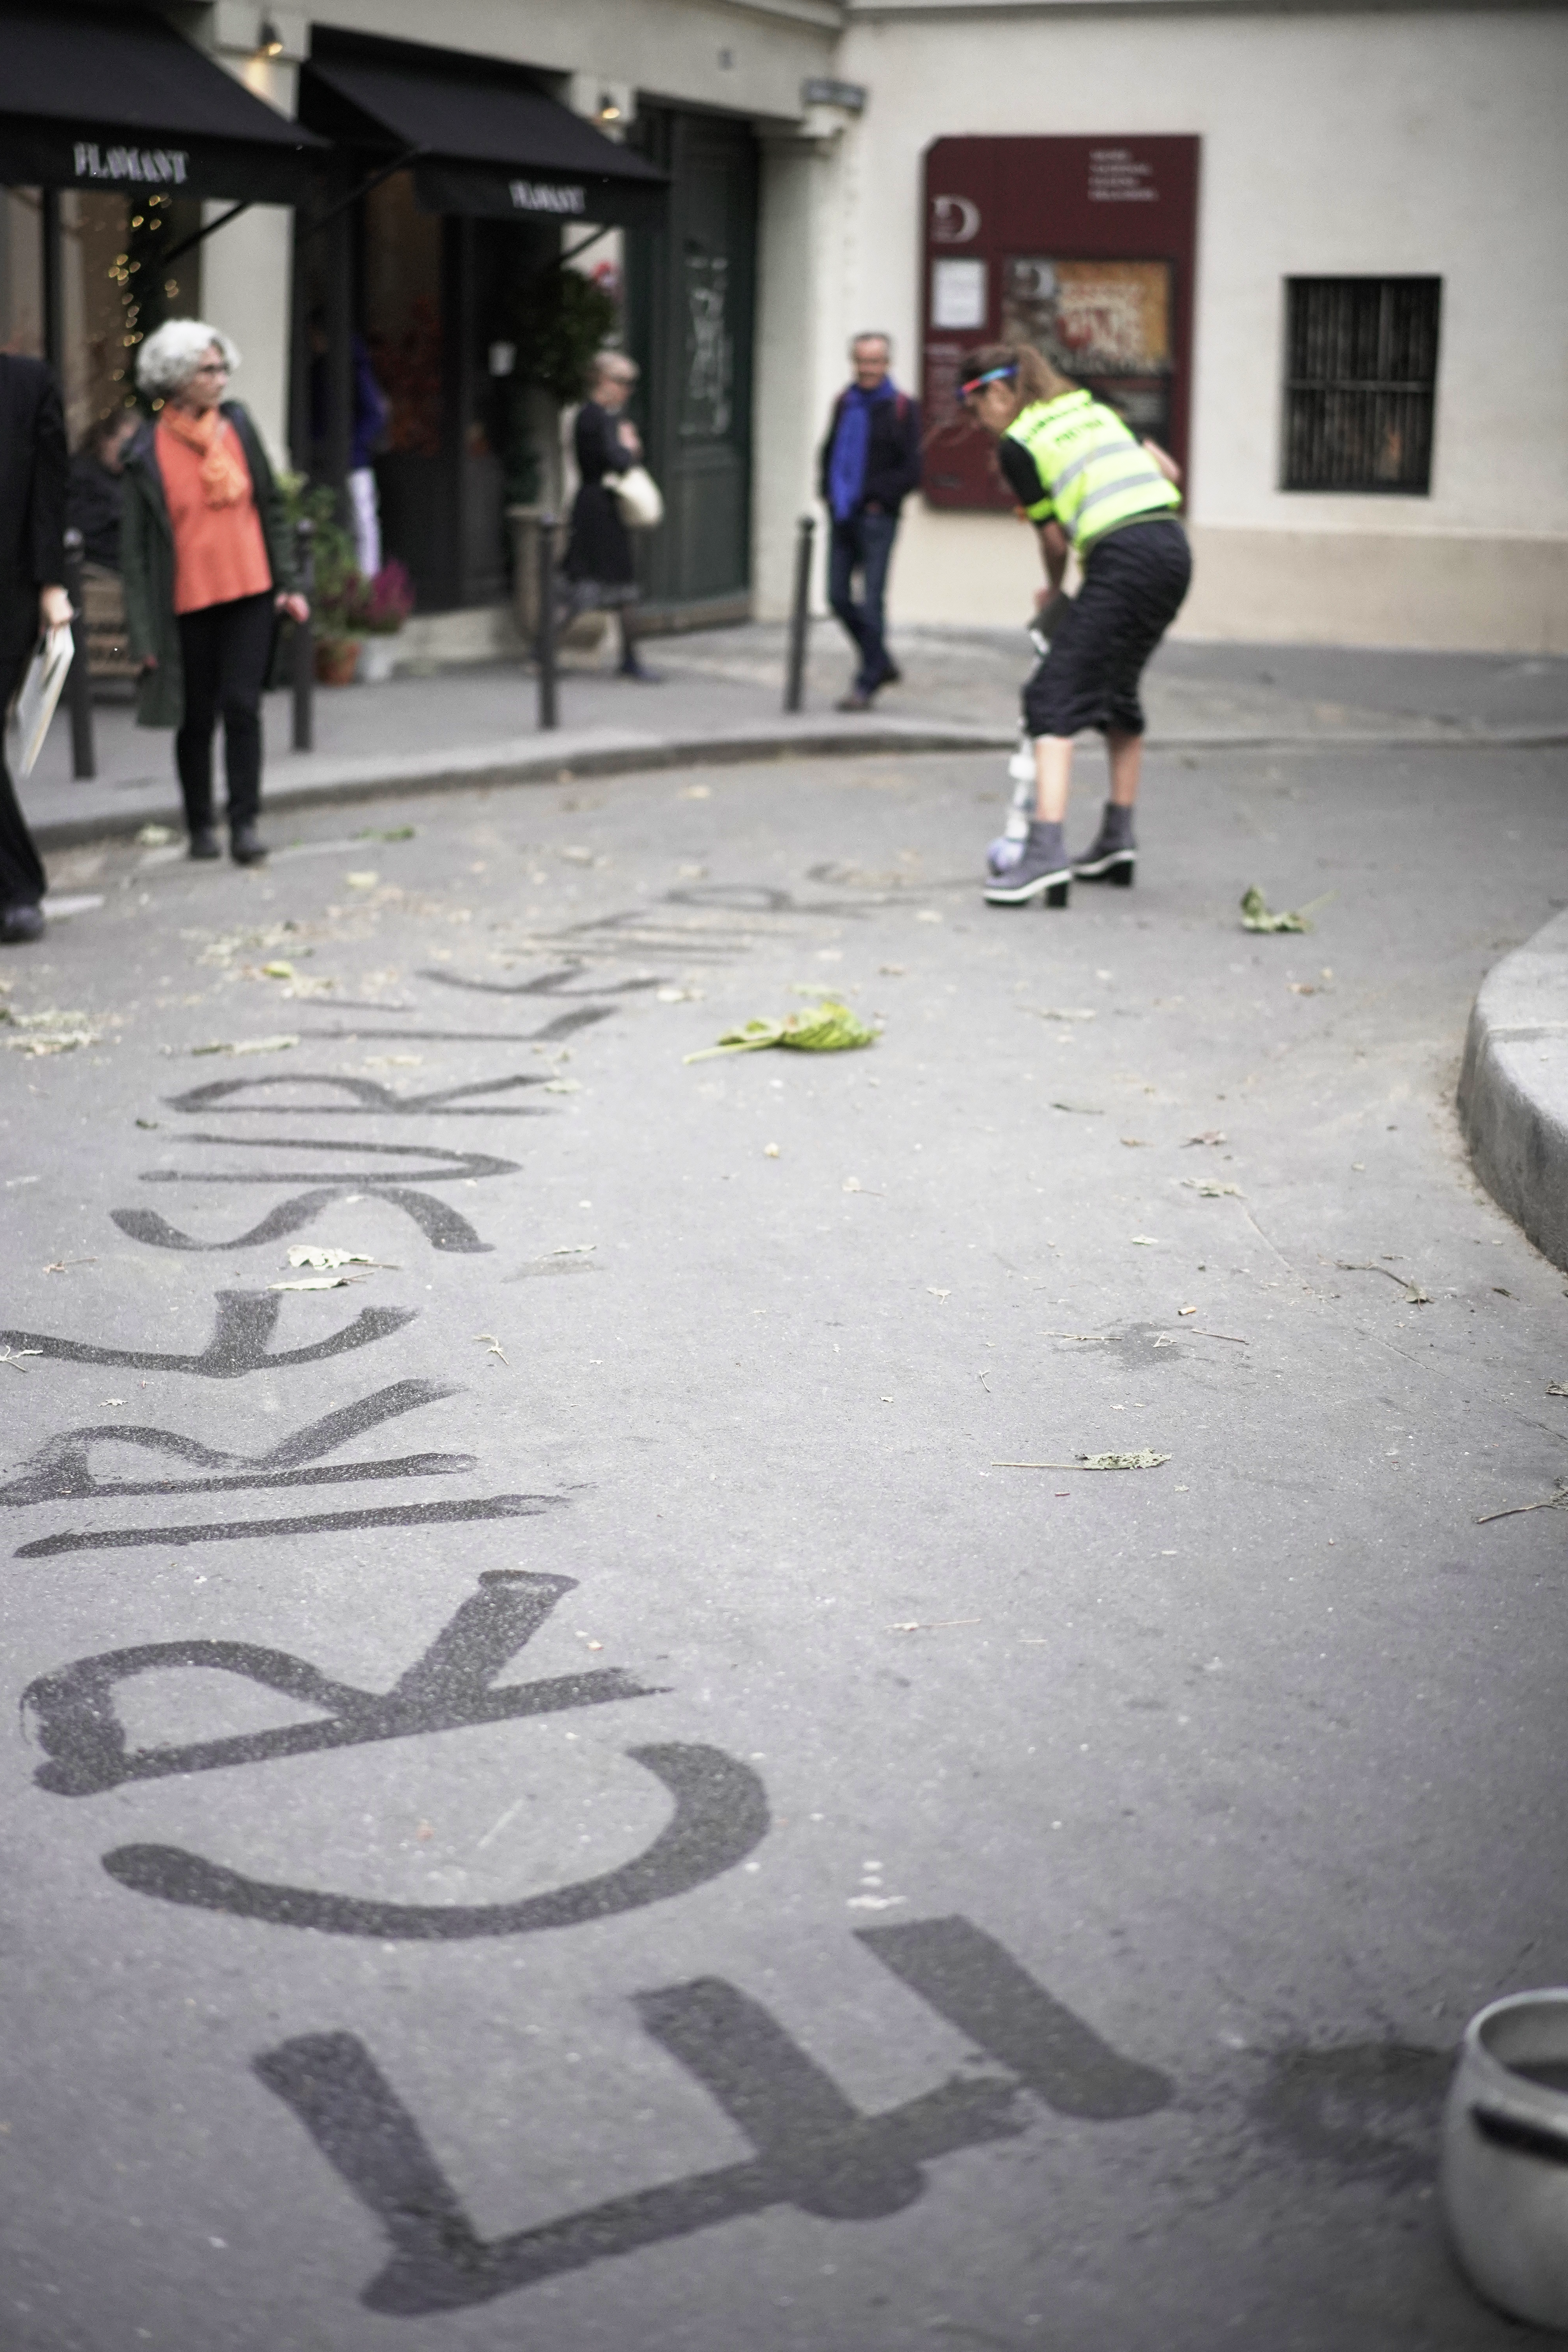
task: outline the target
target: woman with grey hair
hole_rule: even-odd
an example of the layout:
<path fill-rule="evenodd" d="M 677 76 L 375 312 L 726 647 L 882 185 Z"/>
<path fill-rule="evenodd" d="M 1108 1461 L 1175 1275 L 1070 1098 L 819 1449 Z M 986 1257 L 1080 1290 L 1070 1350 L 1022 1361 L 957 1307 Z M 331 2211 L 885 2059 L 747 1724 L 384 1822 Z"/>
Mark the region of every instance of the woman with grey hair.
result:
<path fill-rule="evenodd" d="M 157 411 L 155 423 L 142 426 L 126 458 L 121 555 L 129 637 L 140 667 L 138 723 L 176 730 L 176 760 L 193 858 L 216 858 L 222 853 L 214 824 L 212 745 L 216 720 L 223 718 L 230 853 L 239 865 L 256 864 L 268 855 L 258 833 L 262 755 L 260 705 L 280 611 L 303 623 L 310 608 L 295 589 L 291 541 L 280 495 L 257 430 L 243 407 L 224 396 L 240 355 L 225 334 L 202 320 L 171 320 L 148 338 L 138 353 L 136 380 Z"/>

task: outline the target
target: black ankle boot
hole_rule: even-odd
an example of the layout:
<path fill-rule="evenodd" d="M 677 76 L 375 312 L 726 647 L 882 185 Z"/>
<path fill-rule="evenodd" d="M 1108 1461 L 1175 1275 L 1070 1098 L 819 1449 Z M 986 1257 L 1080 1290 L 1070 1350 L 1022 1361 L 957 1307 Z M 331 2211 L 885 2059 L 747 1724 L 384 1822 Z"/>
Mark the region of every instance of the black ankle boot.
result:
<path fill-rule="evenodd" d="M 997 906 L 1021 905 L 1038 898 L 1056 908 L 1068 906 L 1073 868 L 1065 853 L 1062 824 L 1035 821 L 1030 824 L 1021 859 L 1005 874 L 987 884 L 984 893 L 987 902 Z"/>
<path fill-rule="evenodd" d="M 232 858 L 237 865 L 249 866 L 265 861 L 268 855 L 268 846 L 260 839 L 254 822 L 247 822 L 232 825 L 230 845 Z"/>
<path fill-rule="evenodd" d="M 1085 881 L 1105 880 L 1122 887 L 1131 887 L 1135 877 L 1136 856 L 1132 809 L 1109 801 L 1105 805 L 1098 835 L 1085 854 L 1072 861 L 1075 878 Z"/>
<path fill-rule="evenodd" d="M 202 861 L 219 859 L 222 854 L 221 845 L 216 829 L 210 824 L 191 828 L 188 853 L 191 859 Z"/>

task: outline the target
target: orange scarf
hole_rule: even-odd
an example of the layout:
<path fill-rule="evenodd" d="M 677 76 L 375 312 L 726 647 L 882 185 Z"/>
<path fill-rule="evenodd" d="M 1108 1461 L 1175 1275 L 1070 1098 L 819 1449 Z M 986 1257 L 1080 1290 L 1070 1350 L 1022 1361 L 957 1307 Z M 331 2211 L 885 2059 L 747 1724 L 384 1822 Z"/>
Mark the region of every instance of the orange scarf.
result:
<path fill-rule="evenodd" d="M 224 434 L 225 420 L 216 407 L 194 417 L 169 403 L 165 403 L 160 417 L 175 436 L 204 457 L 198 474 L 205 504 L 212 509 L 226 509 L 240 501 L 251 488 L 247 469 L 232 452 L 229 436 Z"/>

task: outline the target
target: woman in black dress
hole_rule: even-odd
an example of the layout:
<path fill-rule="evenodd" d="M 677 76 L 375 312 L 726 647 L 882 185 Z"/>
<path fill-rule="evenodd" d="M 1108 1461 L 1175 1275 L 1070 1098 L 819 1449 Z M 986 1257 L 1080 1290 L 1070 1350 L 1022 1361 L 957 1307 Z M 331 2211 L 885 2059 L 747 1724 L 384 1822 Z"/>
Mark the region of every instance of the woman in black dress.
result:
<path fill-rule="evenodd" d="M 611 479 L 642 462 L 641 440 L 634 425 L 623 414 L 640 371 L 623 352 L 603 352 L 598 356 L 589 394 L 576 415 L 574 450 L 582 482 L 574 502 L 563 572 L 571 590 L 572 614 L 608 607 L 618 614 L 622 648 L 619 674 L 646 682 L 653 678 L 637 657 L 629 613 L 638 597 L 630 536 L 611 486 Z"/>

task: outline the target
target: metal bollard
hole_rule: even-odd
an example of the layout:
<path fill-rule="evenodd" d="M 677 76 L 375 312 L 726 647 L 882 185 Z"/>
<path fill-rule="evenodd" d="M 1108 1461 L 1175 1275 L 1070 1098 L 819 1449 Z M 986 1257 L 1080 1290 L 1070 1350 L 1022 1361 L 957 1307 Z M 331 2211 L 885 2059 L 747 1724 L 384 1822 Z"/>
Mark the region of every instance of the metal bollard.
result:
<path fill-rule="evenodd" d="M 72 527 L 64 534 L 64 585 L 73 609 L 72 631 L 73 658 L 65 687 L 70 715 L 74 779 L 80 781 L 95 778 L 96 771 L 88 626 L 85 614 L 82 568 L 84 543 L 81 530 Z"/>
<path fill-rule="evenodd" d="M 538 520 L 538 627 L 537 631 L 538 726 L 541 730 L 552 730 L 559 726 L 556 659 L 554 567 L 556 519 L 552 513 L 543 512 Z"/>
<path fill-rule="evenodd" d="M 296 625 L 293 644 L 292 707 L 292 748 L 296 752 L 313 750 L 314 621 L 309 620 Z M 296 525 L 298 590 L 309 599 L 314 589 L 313 541 L 314 524 L 303 518 Z"/>
<path fill-rule="evenodd" d="M 799 520 L 788 653 L 787 673 L 784 709 L 788 713 L 799 712 L 803 706 L 809 619 L 810 583 L 815 519 L 807 514 Z"/>

